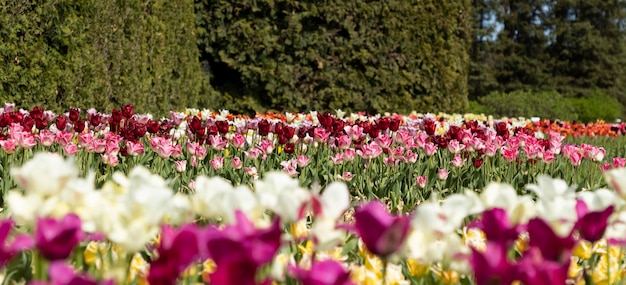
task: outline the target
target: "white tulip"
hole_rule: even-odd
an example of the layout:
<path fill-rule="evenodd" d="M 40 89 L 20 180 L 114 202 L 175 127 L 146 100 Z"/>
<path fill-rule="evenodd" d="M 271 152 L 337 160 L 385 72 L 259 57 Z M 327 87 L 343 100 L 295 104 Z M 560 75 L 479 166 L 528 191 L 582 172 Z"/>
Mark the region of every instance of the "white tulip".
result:
<path fill-rule="evenodd" d="M 54 153 L 39 152 L 29 161 L 25 163 L 22 167 L 11 169 L 11 173 L 19 187 L 28 194 L 37 194 L 43 196 L 50 196 L 57 195 L 65 186 L 68 181 L 78 177 L 79 172 L 72 160 L 64 158 L 58 154 Z"/>

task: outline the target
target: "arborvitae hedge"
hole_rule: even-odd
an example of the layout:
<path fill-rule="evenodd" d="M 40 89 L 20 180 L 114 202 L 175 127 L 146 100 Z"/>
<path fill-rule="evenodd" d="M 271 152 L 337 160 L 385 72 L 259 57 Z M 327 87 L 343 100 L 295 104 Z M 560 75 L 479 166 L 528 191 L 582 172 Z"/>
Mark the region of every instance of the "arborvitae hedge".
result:
<path fill-rule="evenodd" d="M 95 107 L 99 110 L 109 110 L 124 104 L 134 104 L 140 112 L 163 114 L 172 109 L 201 105 L 201 93 L 205 102 L 210 91 L 206 74 L 202 72 L 198 57 L 193 0 L 124 0 L 70 0 L 48 1 L 26 0 L 0 0 L 0 101 L 16 102 L 21 108 L 41 105 L 60 111 L 72 106 L 86 108 Z"/>
<path fill-rule="evenodd" d="M 395 0 L 380 1 L 350 0 L 325 1 L 317 0 L 300 1 L 292 0 L 196 0 L 202 58 L 213 74 L 211 84 L 224 95 L 224 106 L 237 111 L 266 110 L 289 111 L 326 110 L 340 108 L 345 110 L 379 112 L 385 111 L 408 112 L 413 110 L 455 112 L 463 111 L 467 103 L 467 86 L 470 0 L 423 0 L 417 1 Z"/>

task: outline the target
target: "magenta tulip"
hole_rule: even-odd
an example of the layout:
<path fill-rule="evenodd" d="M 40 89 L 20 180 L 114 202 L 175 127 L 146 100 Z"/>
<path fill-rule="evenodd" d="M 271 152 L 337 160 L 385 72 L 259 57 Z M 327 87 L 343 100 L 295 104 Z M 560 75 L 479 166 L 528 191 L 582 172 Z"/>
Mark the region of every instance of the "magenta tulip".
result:
<path fill-rule="evenodd" d="M 237 211 L 236 216 L 237 224 L 227 226 L 221 230 L 213 227 L 208 229 L 205 233 L 205 239 L 206 249 L 209 257 L 215 261 L 217 268 L 215 272 L 210 275 L 211 284 L 216 285 L 236 284 L 247 285 L 256 285 L 256 275 L 259 268 L 272 260 L 281 244 L 281 234 L 280 223 L 277 218 L 268 229 L 256 229 L 252 223 L 242 212 Z"/>
<path fill-rule="evenodd" d="M 333 260 L 326 260 L 319 262 L 314 262 L 309 270 L 305 270 L 300 268 L 294 267 L 289 268 L 294 277 L 303 285 L 354 285 L 350 278 L 350 273 L 343 268 L 339 263 Z"/>
<path fill-rule="evenodd" d="M 583 201 L 578 201 L 577 207 L 578 216 L 579 218 L 574 228 L 579 233 L 582 238 L 591 242 L 595 242 L 599 240 L 603 237 L 605 231 L 608 225 L 608 219 L 614 210 L 614 206 L 608 206 L 605 210 L 593 212 L 588 212 L 586 205 Z"/>
<path fill-rule="evenodd" d="M 113 285 L 115 284 L 113 280 L 109 280 L 103 281 L 99 283 L 92 279 L 87 276 L 77 274 L 72 268 L 63 262 L 57 261 L 49 264 L 48 272 L 50 280 L 49 282 L 41 281 L 35 281 L 27 283 L 30 285 L 99 285 Z"/>
<path fill-rule="evenodd" d="M 545 221 L 539 218 L 534 218 L 528 222 L 529 244 L 530 248 L 538 248 L 544 259 L 557 262 L 565 262 L 570 260 L 570 253 L 575 244 L 575 240 L 572 238 L 571 234 L 566 237 L 559 237 Z"/>
<path fill-rule="evenodd" d="M 11 243 L 7 243 L 7 239 L 13 227 L 14 221 L 10 219 L 0 221 L 0 267 L 4 266 L 18 253 L 25 250 L 31 249 L 34 245 L 34 240 L 30 236 L 24 235 L 17 235 Z"/>
<path fill-rule="evenodd" d="M 407 236 L 410 226 L 410 219 L 406 216 L 394 216 L 389 213 L 384 205 L 378 201 L 373 201 L 360 207 L 354 214 L 355 220 L 355 229 L 357 233 L 361 238 L 369 251 L 377 255 L 382 258 L 385 258 L 396 252 L 402 245 Z"/>
<path fill-rule="evenodd" d="M 74 214 L 68 214 L 63 219 L 59 220 L 51 218 L 39 218 L 36 228 L 35 239 L 35 245 L 43 257 L 49 260 L 57 260 L 66 259 L 71 253 L 74 248 L 79 244 L 83 237 L 83 233 L 81 227 L 81 221 L 79 217 Z"/>
<path fill-rule="evenodd" d="M 506 211 L 499 208 L 493 208 L 482 213 L 481 219 L 475 223 L 475 227 L 481 229 L 485 234 L 487 239 L 491 241 L 501 242 L 508 246 L 515 241 L 523 230 L 523 227 L 519 226 L 512 226 Z"/>
<path fill-rule="evenodd" d="M 472 248 L 472 254 L 469 260 L 469 262 L 474 272 L 475 279 L 477 285 L 506 284 L 511 284 L 515 277 L 512 275 L 515 269 L 513 265 L 508 262 L 507 257 L 507 247 L 504 243 L 496 241 L 489 241 L 486 246 L 485 252 L 480 252 L 473 248 Z"/>
<path fill-rule="evenodd" d="M 148 278 L 149 283 L 154 285 L 163 284 L 161 285 L 174 284 L 179 275 L 193 262 L 199 258 L 198 250 L 199 246 L 198 233 L 197 229 L 194 225 L 190 224 L 178 230 L 173 229 L 169 226 L 163 226 L 161 234 L 161 241 L 157 250 L 158 254 L 158 258 L 150 263 L 150 268 Z"/>

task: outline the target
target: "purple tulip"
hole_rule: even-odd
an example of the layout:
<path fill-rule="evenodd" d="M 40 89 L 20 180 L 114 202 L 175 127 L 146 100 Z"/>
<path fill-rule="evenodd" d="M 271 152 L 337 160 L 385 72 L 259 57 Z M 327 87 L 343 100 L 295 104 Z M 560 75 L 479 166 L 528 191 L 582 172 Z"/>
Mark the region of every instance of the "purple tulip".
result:
<path fill-rule="evenodd" d="M 410 226 L 410 219 L 406 216 L 394 216 L 389 213 L 384 205 L 378 201 L 373 201 L 360 207 L 354 214 L 355 222 L 355 230 L 361 238 L 369 251 L 384 259 L 398 250 L 402 245 L 408 233 Z"/>
<path fill-rule="evenodd" d="M 48 272 L 50 280 L 49 282 L 39 281 L 28 282 L 29 285 L 99 285 L 113 285 L 115 284 L 113 280 L 107 280 L 99 283 L 96 281 L 88 277 L 83 275 L 79 275 L 69 266 L 63 262 L 57 261 L 49 264 Z"/>
<path fill-rule="evenodd" d="M 51 261 L 65 259 L 69 256 L 74 248 L 79 244 L 82 239 L 83 235 L 80 218 L 74 214 L 69 214 L 60 220 L 49 218 L 39 218 L 36 228 L 35 239 L 35 245 L 43 257 Z"/>
<path fill-rule="evenodd" d="M 211 284 L 216 285 L 234 284 L 249 285 L 256 285 L 256 275 L 259 268 L 272 260 L 281 244 L 281 234 L 280 223 L 277 218 L 268 229 L 256 229 L 253 225 L 242 212 L 236 211 L 236 224 L 227 226 L 221 230 L 214 228 L 209 228 L 205 233 L 205 242 L 209 257 L 213 259 L 217 266 L 216 271 L 210 275 Z"/>
<path fill-rule="evenodd" d="M 507 261 L 507 247 L 503 242 L 489 241 L 486 246 L 484 254 L 471 247 L 472 253 L 469 262 L 472 267 L 477 285 L 508 284 L 515 280 L 513 275 L 515 267 Z"/>
<path fill-rule="evenodd" d="M 528 221 L 529 244 L 531 248 L 535 247 L 540 251 L 543 258 L 547 260 L 564 263 L 570 261 L 570 250 L 575 246 L 575 241 L 572 237 L 571 234 L 566 237 L 562 238 L 556 235 L 550 226 L 543 220 L 539 218 L 535 218 Z"/>
<path fill-rule="evenodd" d="M 161 284 L 165 285 L 170 284 L 174 284 L 179 275 L 192 263 L 199 258 L 198 249 L 198 233 L 197 228 L 191 224 L 181 228 L 180 230 L 176 230 L 168 226 L 163 226 L 161 234 L 161 241 L 158 248 L 158 258 L 150 263 L 150 268 L 148 278 L 149 283 L 155 285 Z"/>
<path fill-rule="evenodd" d="M 614 211 L 614 207 L 612 206 L 607 207 L 605 210 L 594 212 L 587 212 L 586 205 L 582 211 L 582 206 L 579 207 L 579 203 L 584 205 L 584 202 L 580 201 L 577 205 L 577 211 L 579 215 L 579 218 L 573 230 L 577 230 L 581 237 L 582 238 L 591 242 L 595 242 L 599 240 L 603 237 L 605 231 L 608 225 L 608 219 Z"/>
<path fill-rule="evenodd" d="M 350 273 L 343 268 L 338 262 L 331 260 L 326 260 L 319 262 L 313 262 L 310 270 L 305 270 L 300 268 L 294 267 L 289 268 L 294 277 L 303 285 L 354 285 L 350 278 Z"/>
<path fill-rule="evenodd" d="M 562 262 L 547 260 L 541 251 L 536 247 L 528 250 L 517 266 L 514 275 L 516 280 L 520 281 L 524 284 L 542 285 L 565 284 L 568 277 L 568 271 L 570 262 L 570 258 L 567 258 Z"/>
<path fill-rule="evenodd" d="M 23 235 L 19 235 L 15 237 L 12 243 L 7 244 L 7 237 L 9 236 L 10 232 L 14 225 L 14 223 L 12 219 L 1 220 L 0 223 L 0 267 L 4 266 L 18 253 L 25 250 L 31 249 L 34 245 L 34 241 L 31 236 Z"/>
<path fill-rule="evenodd" d="M 519 236 L 519 235 L 523 230 L 523 226 L 512 226 L 506 211 L 499 208 L 493 208 L 482 213 L 482 216 L 480 220 L 476 222 L 474 226 L 480 229 L 485 233 L 486 237 L 489 241 L 501 242 L 508 246 L 514 242 Z"/>

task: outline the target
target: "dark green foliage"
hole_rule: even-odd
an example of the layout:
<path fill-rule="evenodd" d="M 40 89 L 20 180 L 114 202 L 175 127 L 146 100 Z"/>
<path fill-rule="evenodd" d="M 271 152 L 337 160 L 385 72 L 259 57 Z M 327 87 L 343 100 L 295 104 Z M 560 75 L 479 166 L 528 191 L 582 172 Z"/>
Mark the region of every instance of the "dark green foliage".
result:
<path fill-rule="evenodd" d="M 0 37 L 3 43 L 0 47 L 0 101 L 14 102 L 23 107 L 42 105 L 57 111 L 67 110 L 69 106 L 85 108 L 94 107 L 103 111 L 118 107 L 123 104 L 134 104 L 139 112 L 150 112 L 163 115 L 170 110 L 199 105 L 201 94 L 211 94 L 206 74 L 202 72 L 198 59 L 199 55 L 196 44 L 193 0 L 171 1 L 160 0 L 146 1 L 133 0 L 123 1 L 75 0 L 47 1 L 23 0 L 0 0 Z"/>
<path fill-rule="evenodd" d="M 575 109 L 573 105 L 570 101 L 566 100 L 557 92 L 535 92 L 518 90 L 510 93 L 493 92 L 486 96 L 479 98 L 480 106 L 473 106 L 479 110 L 479 108 L 487 108 L 485 110 L 489 111 L 493 110 L 493 115 L 511 117 L 537 117 L 550 119 L 571 120 L 577 119 Z"/>
<path fill-rule="evenodd" d="M 616 119 L 621 117 L 623 113 L 623 107 L 617 99 L 606 94 L 600 91 L 595 91 L 597 92 L 590 93 L 583 97 L 579 98 L 571 98 L 569 99 L 576 109 L 578 116 L 578 120 L 584 122 L 594 122 L 599 119 L 604 120 L 608 122 L 612 122 Z"/>
<path fill-rule="evenodd" d="M 559 0 L 555 2 L 553 10 L 554 16 L 552 22 L 554 43 L 547 49 L 552 57 L 551 68 L 554 75 L 555 85 L 562 94 L 570 96 L 581 96 L 599 89 L 626 104 L 626 82 L 624 78 L 626 74 L 626 31 L 622 25 L 626 19 L 626 1 L 620 0 L 606 0 L 572 1 Z"/>
<path fill-rule="evenodd" d="M 469 37 L 469 1 L 447 0 L 406 1 L 402 0 L 380 1 L 349 0 L 333 1 L 261 0 L 257 1 L 239 0 L 197 0 L 198 23 L 202 31 L 200 38 L 202 57 L 210 67 L 212 74 L 212 85 L 224 94 L 227 108 L 242 112 L 273 110 L 288 111 L 327 110 L 341 108 L 345 110 L 377 112 L 444 111 L 449 112 L 462 111 L 466 108 Z"/>
<path fill-rule="evenodd" d="M 548 91 L 555 90 L 568 99 L 584 97 L 599 90 L 620 101 L 622 105 L 626 104 L 626 24 L 626 0 L 588 0 L 582 1 L 558 0 L 474 0 L 472 18 L 473 32 L 470 75 L 468 87 L 470 99 L 475 100 L 494 91 L 507 92 L 518 90 Z M 496 27 L 501 29 L 498 33 Z"/>

